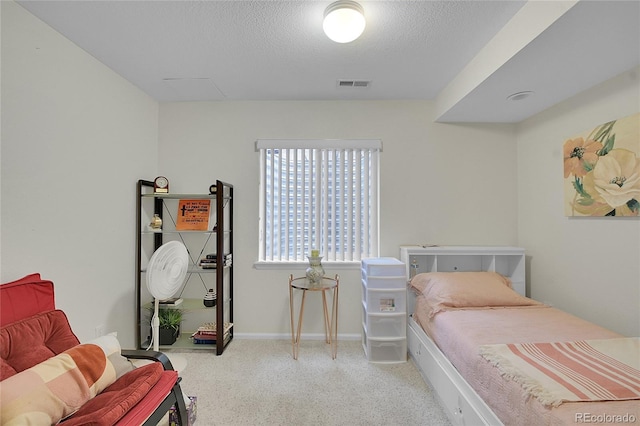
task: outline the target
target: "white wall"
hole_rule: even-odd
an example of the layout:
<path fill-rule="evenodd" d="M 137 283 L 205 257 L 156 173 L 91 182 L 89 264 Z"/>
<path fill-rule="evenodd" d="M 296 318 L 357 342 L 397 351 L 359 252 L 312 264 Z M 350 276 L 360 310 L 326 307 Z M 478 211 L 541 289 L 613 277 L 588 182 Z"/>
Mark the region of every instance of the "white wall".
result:
<path fill-rule="evenodd" d="M 34 271 L 55 282 L 57 306 L 66 312 L 74 330 L 81 340 L 93 339 L 96 326 L 103 326 L 104 331 L 118 331 L 123 343 L 133 347 L 134 317 L 135 183 L 138 178 L 155 174 L 157 163 L 157 103 L 13 2 L 2 1 L 2 149 L 1 162 L 2 205 L 1 218 L 2 282 L 14 280 Z"/>
<path fill-rule="evenodd" d="M 516 245 L 516 150 L 513 126 L 485 125 L 454 125 L 433 123 L 434 103 L 413 101 L 347 101 L 339 102 L 319 101 L 315 102 L 227 102 L 169 103 L 160 105 L 159 170 L 171 180 L 172 192 L 204 192 L 216 178 L 232 183 L 235 189 L 235 332 L 241 334 L 288 335 L 289 317 L 287 277 L 291 272 L 301 274 L 303 269 L 259 270 L 252 269 L 258 253 L 258 155 L 253 148 L 255 140 L 261 138 L 380 138 L 383 142 L 381 161 L 381 208 L 380 219 L 381 255 L 398 257 L 400 245 L 416 243 Z M 339 331 L 341 335 L 360 335 L 360 270 L 333 270 L 326 268 L 328 274 L 339 273 L 341 277 Z M 321 332 L 320 311 L 312 312 L 320 303 L 307 304 L 306 333 Z"/>
<path fill-rule="evenodd" d="M 258 159 L 253 147 L 256 138 L 380 138 L 385 142 L 381 165 L 381 255 L 398 256 L 398 245 L 410 243 L 469 244 L 516 244 L 516 182 L 504 176 L 516 176 L 513 126 L 459 126 L 433 123 L 433 104 L 428 102 L 265 102 L 181 103 L 160 105 L 160 120 L 156 103 L 13 2 L 2 2 L 2 142 L 1 281 L 6 282 L 37 270 L 56 283 L 57 305 L 66 311 L 81 340 L 92 338 L 98 325 L 119 332 L 124 345 L 133 346 L 135 181 L 162 173 L 170 178 L 172 191 L 203 192 L 216 178 L 228 181 L 236 186 L 236 299 L 236 331 L 242 334 L 287 335 L 289 331 L 286 279 L 291 270 L 259 271 L 252 268 L 257 256 Z M 342 275 L 340 334 L 360 334 L 360 282 L 358 270 L 334 271 Z M 310 332 L 322 330 L 309 320 Z M 309 316 L 320 313 L 308 308 Z"/>
<path fill-rule="evenodd" d="M 289 331 L 286 279 L 291 270 L 254 270 L 257 252 L 258 159 L 253 146 L 257 138 L 381 138 L 385 144 L 381 162 L 381 255 L 398 256 L 398 245 L 413 243 L 519 245 L 526 248 L 530 259 L 530 285 L 533 296 L 625 334 L 640 334 L 638 313 L 640 278 L 640 222 L 636 219 L 566 219 L 563 214 L 561 146 L 565 138 L 602 122 L 639 111 L 638 71 L 624 75 L 542 113 L 518 126 L 434 124 L 434 104 L 421 101 L 297 102 L 156 103 L 11 1 L 2 1 L 2 108 L 0 279 L 4 282 L 38 270 L 56 283 L 58 306 L 66 311 L 81 340 L 93 337 L 96 325 L 119 332 L 125 345 L 133 345 L 135 181 L 162 173 L 170 177 L 172 192 L 204 192 L 216 178 L 233 183 L 236 189 L 236 277 L 235 320 L 238 334 L 288 335 Z M 358 270 L 331 271 L 341 274 L 340 334 L 357 335 L 360 331 L 360 279 Z M 319 312 L 308 309 L 307 332 L 320 332 Z"/>
<path fill-rule="evenodd" d="M 565 140 L 608 121 L 632 115 L 640 111 L 640 69 L 635 69 L 555 106 L 520 124 L 517 133 L 518 161 L 518 244 L 526 248 L 530 261 L 530 283 L 532 296 L 581 317 L 626 335 L 640 335 L 640 218 L 605 218 L 565 217 L 563 207 L 563 162 L 562 147 Z"/>

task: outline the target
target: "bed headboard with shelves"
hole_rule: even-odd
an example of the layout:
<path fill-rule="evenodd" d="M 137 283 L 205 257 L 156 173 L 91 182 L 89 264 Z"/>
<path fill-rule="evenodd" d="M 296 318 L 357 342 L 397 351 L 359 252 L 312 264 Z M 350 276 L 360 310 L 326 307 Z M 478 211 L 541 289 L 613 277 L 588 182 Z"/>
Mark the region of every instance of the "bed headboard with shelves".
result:
<path fill-rule="evenodd" d="M 400 246 L 400 260 L 405 263 L 407 280 L 415 274 L 429 272 L 485 271 L 496 272 L 511 279 L 513 290 L 526 297 L 525 274 L 525 249 L 516 247 L 498 246 Z M 411 311 L 414 306 L 410 306 Z"/>

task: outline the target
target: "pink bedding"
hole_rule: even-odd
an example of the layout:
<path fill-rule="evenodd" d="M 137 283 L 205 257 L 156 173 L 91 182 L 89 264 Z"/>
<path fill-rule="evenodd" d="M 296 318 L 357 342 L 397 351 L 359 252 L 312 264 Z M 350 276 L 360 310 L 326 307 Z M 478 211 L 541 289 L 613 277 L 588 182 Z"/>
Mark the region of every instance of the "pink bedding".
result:
<path fill-rule="evenodd" d="M 416 299 L 414 319 L 418 322 L 465 379 L 487 403 L 505 425 L 563 425 L 581 423 L 623 423 L 631 420 L 640 421 L 640 404 L 637 400 L 598 402 L 566 402 L 555 408 L 548 407 L 526 393 L 517 382 L 504 380 L 496 368 L 479 355 L 479 346 L 488 344 L 566 341 L 576 340 L 618 338 L 623 336 L 556 309 L 546 306 L 530 306 L 499 308 L 449 310 L 441 312 L 430 319 L 424 297 L 420 295 Z"/>

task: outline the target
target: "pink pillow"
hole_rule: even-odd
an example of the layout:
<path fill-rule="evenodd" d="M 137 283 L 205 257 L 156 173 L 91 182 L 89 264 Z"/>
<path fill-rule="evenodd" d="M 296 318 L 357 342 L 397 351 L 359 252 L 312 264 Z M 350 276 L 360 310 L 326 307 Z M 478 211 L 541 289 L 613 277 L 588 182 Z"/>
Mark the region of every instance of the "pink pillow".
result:
<path fill-rule="evenodd" d="M 433 317 L 437 312 L 454 308 L 467 308 L 513 306 L 523 306 L 540 305 L 541 303 L 520 295 L 511 289 L 511 283 L 509 279 L 495 272 L 434 272 L 418 274 L 411 281 L 410 285 L 424 296 L 430 309 L 429 317 Z"/>

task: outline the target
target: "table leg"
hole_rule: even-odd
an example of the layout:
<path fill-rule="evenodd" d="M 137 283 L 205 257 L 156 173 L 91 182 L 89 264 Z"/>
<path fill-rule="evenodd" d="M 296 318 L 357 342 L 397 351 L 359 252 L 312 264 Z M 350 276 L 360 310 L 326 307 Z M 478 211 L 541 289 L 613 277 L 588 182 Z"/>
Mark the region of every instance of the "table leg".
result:
<path fill-rule="evenodd" d="M 331 325 L 328 310 L 327 304 L 326 295 L 327 290 L 323 290 L 322 293 L 323 312 L 324 322 L 325 338 L 325 342 L 331 344 Z"/>
<path fill-rule="evenodd" d="M 294 317 L 294 307 L 293 292 L 293 288 L 290 284 L 289 288 L 290 304 L 290 317 L 291 335 L 292 349 L 292 353 L 294 360 L 297 359 L 296 344 L 295 336 Z"/>
<path fill-rule="evenodd" d="M 301 335 L 301 331 L 304 312 L 305 303 L 306 295 L 306 290 L 302 290 L 302 294 L 301 303 L 298 321 L 296 335 L 295 339 L 294 358 L 296 361 L 299 351 L 299 347 Z"/>
<path fill-rule="evenodd" d="M 331 326 L 330 333 L 333 337 L 331 339 L 332 358 L 336 360 L 337 354 L 337 341 L 338 313 L 338 285 L 333 290 L 333 303 L 331 317 Z"/>

